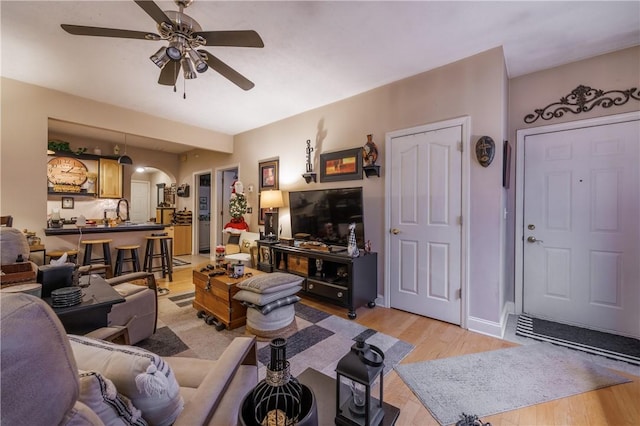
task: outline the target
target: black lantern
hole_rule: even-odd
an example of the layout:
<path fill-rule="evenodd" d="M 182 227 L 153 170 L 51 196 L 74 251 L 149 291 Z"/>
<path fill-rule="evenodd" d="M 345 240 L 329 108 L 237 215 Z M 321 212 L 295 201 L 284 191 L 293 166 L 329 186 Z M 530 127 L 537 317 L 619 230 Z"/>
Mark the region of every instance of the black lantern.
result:
<path fill-rule="evenodd" d="M 242 426 L 260 426 L 264 425 L 275 426 L 318 426 L 317 409 L 315 397 L 311 389 L 290 375 L 290 365 L 286 358 L 286 338 L 276 338 L 271 341 L 271 360 L 266 370 L 266 377 L 251 391 L 243 398 L 238 415 L 238 424 Z"/>
<path fill-rule="evenodd" d="M 336 411 L 335 424 L 340 425 L 353 426 L 380 425 L 384 416 L 383 407 L 383 385 L 384 353 L 378 348 L 372 345 L 366 344 L 362 338 L 357 338 L 349 353 L 338 362 L 336 369 L 336 393 Z M 371 391 L 379 377 L 379 399 L 372 397 Z"/>

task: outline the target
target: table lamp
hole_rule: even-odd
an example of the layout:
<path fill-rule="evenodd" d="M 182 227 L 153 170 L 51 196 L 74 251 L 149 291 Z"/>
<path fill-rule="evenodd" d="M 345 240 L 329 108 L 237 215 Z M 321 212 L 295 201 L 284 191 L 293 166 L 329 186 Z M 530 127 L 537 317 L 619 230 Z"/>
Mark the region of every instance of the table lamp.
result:
<path fill-rule="evenodd" d="M 274 232 L 274 226 L 277 227 L 278 221 L 278 213 L 277 209 L 284 206 L 284 201 L 282 191 L 278 190 L 268 190 L 261 193 L 260 207 L 263 208 L 268 209 L 265 213 L 265 234 L 267 239 L 272 240 L 276 239 L 276 232 Z"/>

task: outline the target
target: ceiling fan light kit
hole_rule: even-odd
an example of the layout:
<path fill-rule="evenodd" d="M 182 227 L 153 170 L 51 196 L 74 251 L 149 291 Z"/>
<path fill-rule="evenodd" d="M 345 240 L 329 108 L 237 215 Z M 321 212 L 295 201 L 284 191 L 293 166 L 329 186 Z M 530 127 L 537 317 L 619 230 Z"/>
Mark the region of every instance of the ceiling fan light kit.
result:
<path fill-rule="evenodd" d="M 163 46 L 154 54 L 149 58 L 158 66 L 158 67 L 162 69 L 171 59 L 166 53 L 167 47 Z"/>
<path fill-rule="evenodd" d="M 181 67 L 185 80 L 198 78 L 196 73 L 202 73 L 211 68 L 244 90 L 249 90 L 254 87 L 253 83 L 206 50 L 196 50 L 202 46 L 250 47 L 261 48 L 265 46 L 257 32 L 250 30 L 212 31 L 203 31 L 197 21 L 182 11 L 191 4 L 193 0 L 174 0 L 175 4 L 179 7 L 179 11 L 162 11 L 153 1 L 145 0 L 133 0 L 156 22 L 159 35 L 147 32 L 106 28 L 61 24 L 62 29 L 73 35 L 78 35 L 123 38 L 138 39 L 153 41 L 163 40 L 168 42 L 168 46 L 164 46 L 150 56 L 150 60 L 162 70 L 158 82 L 162 85 L 169 85 L 174 87 Z"/>

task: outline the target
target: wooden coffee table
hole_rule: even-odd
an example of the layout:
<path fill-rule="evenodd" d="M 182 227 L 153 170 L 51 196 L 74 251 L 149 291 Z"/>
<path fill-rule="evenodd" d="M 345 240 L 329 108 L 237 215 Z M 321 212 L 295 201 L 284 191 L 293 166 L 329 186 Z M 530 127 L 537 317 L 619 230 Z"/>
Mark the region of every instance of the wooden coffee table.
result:
<path fill-rule="evenodd" d="M 235 285 L 251 276 L 263 274 L 263 272 L 250 268 L 245 267 L 245 273 L 242 277 L 236 278 L 230 277 L 225 269 L 213 269 L 200 272 L 202 268 L 206 268 L 207 264 L 203 264 L 196 267 L 193 271 L 193 280 L 195 287 L 195 298 L 193 304 L 199 318 L 203 318 L 208 324 L 215 326 L 218 331 L 225 329 L 223 328 L 233 329 L 246 325 L 246 307 L 232 297 L 240 290 Z"/>
<path fill-rule="evenodd" d="M 313 392 L 316 400 L 318 416 L 318 425 L 334 425 L 336 412 L 336 380 L 312 368 L 306 368 L 297 378 L 299 382 L 309 387 Z M 387 426 L 395 425 L 400 413 L 398 408 L 383 401 L 383 407 L 384 416 L 381 424 Z"/>

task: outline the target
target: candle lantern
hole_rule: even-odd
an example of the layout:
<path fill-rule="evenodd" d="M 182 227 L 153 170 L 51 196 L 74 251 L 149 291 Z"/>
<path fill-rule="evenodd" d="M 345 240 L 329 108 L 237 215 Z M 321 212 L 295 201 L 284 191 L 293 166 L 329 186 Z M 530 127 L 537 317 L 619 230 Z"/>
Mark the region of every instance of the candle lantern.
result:
<path fill-rule="evenodd" d="M 336 414 L 335 421 L 336 425 L 354 426 L 377 425 L 381 424 L 384 414 L 382 406 L 383 402 L 383 385 L 384 353 L 378 348 L 372 345 L 366 344 L 362 338 L 357 338 L 349 353 L 338 362 L 336 369 L 336 393 Z M 373 398 L 372 389 L 379 379 L 379 398 Z"/>
<path fill-rule="evenodd" d="M 315 397 L 311 389 L 290 375 L 290 365 L 286 358 L 286 338 L 276 338 L 271 341 L 271 360 L 266 369 L 266 377 L 251 391 L 243 398 L 238 415 L 238 425 L 243 426 L 318 426 L 317 409 Z"/>

